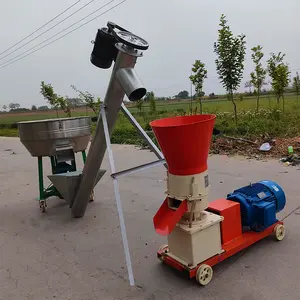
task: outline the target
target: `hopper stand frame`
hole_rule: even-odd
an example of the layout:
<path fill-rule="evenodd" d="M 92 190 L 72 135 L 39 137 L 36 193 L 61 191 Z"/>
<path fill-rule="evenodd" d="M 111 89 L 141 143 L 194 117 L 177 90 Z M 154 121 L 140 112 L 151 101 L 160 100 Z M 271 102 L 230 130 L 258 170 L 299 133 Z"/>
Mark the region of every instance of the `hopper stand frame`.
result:
<path fill-rule="evenodd" d="M 51 182 L 47 188 L 46 189 L 44 184 L 43 167 L 43 158 L 42 156 L 38 156 L 38 168 L 39 188 L 39 197 L 36 198 L 37 201 L 39 201 L 40 210 L 44 213 L 46 211 L 47 205 L 47 199 L 54 196 L 58 197 L 63 200 L 63 198 L 61 194 Z M 57 174 L 59 174 L 58 173 L 57 164 L 58 166 L 57 158 L 54 156 L 50 156 L 52 175 Z M 68 171 L 75 171 L 77 170 L 76 161 L 75 157 L 71 161 L 71 165 L 69 166 Z M 83 163 L 85 164 L 87 156 L 86 154 L 86 150 L 82 150 L 84 151 L 81 151 Z M 90 201 L 91 203 L 94 199 L 94 195 L 93 190 L 90 197 Z"/>

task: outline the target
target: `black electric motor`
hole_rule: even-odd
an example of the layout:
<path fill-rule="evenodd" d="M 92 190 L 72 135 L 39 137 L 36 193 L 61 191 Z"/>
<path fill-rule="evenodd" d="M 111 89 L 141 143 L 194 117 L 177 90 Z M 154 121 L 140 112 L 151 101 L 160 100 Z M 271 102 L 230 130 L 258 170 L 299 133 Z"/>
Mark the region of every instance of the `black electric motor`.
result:
<path fill-rule="evenodd" d="M 146 50 L 149 46 L 147 42 L 141 38 L 133 34 L 127 30 L 112 22 L 108 22 L 106 27 L 99 29 L 96 36 L 94 43 L 94 47 L 90 59 L 93 65 L 100 68 L 105 69 L 109 69 L 111 66 L 113 61 L 115 61 L 118 53 L 118 49 L 115 46 L 116 43 L 120 42 L 128 46 L 141 50 Z"/>
<path fill-rule="evenodd" d="M 116 47 L 115 46 L 116 41 L 110 30 L 107 28 L 102 28 L 98 30 L 95 41 L 94 42 L 94 47 L 91 56 L 91 62 L 96 66 L 103 69 L 107 69 L 111 67 L 113 61 L 115 61 L 118 51 Z"/>

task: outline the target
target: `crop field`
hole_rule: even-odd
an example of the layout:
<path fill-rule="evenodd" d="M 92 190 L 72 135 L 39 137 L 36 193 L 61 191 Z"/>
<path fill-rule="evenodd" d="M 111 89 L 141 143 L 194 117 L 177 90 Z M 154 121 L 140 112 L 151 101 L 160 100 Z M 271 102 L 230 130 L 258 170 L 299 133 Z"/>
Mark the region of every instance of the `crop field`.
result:
<path fill-rule="evenodd" d="M 256 104 L 256 97 L 245 97 L 241 100 L 236 98 L 238 113 L 238 123 L 234 123 L 233 108 L 232 103 L 226 99 L 203 100 L 203 113 L 215 113 L 217 116 L 216 127 L 225 133 L 235 136 L 246 136 L 251 137 L 265 134 L 276 137 L 281 136 L 297 136 L 300 132 L 300 104 L 298 105 L 296 96 L 292 95 L 285 95 L 285 113 L 282 109 L 282 101 L 278 106 L 275 98 L 270 96 L 263 96 L 260 100 L 259 112 L 255 114 Z M 150 130 L 148 123 L 154 119 L 190 113 L 191 104 L 189 100 L 183 100 L 179 101 L 156 101 L 156 111 L 151 111 L 147 101 L 140 112 L 136 107 L 134 103 L 129 103 L 128 107 L 135 117 L 146 130 Z M 55 118 L 57 117 L 56 111 L 45 111 L 18 113 L 4 113 L 0 114 L 0 135 L 5 136 L 18 136 L 18 132 L 16 123 L 20 121 L 25 121 Z M 112 142 L 136 144 L 142 143 L 137 133 L 123 114 L 120 114 L 112 136 Z M 80 108 L 72 111 L 72 116 L 96 116 L 93 112 L 84 108 Z M 192 101 L 192 113 L 200 113 L 199 103 Z M 58 117 L 66 117 L 63 112 L 59 110 Z"/>

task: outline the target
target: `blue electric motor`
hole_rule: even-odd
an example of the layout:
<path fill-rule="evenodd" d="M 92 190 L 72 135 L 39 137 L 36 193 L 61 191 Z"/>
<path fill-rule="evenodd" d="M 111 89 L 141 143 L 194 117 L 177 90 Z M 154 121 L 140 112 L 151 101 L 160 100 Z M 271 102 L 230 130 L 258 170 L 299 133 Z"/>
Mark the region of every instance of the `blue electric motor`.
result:
<path fill-rule="evenodd" d="M 277 222 L 276 215 L 279 212 L 285 207 L 286 201 L 285 193 L 279 185 L 273 181 L 265 180 L 250 185 L 236 190 L 232 193 L 227 196 L 227 199 L 233 201 L 240 203 L 241 211 L 242 226 L 246 226 L 250 227 L 253 231 L 262 231 L 276 222 Z"/>

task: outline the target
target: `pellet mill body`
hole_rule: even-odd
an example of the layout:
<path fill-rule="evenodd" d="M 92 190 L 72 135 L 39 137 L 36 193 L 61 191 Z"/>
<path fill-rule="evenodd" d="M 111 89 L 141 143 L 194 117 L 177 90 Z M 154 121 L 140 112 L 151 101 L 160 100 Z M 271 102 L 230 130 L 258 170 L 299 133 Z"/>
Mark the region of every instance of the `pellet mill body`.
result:
<path fill-rule="evenodd" d="M 284 224 L 276 219 L 276 214 L 284 208 L 286 201 L 285 195 L 281 187 L 276 182 L 264 180 L 236 190 L 225 198 L 209 202 L 208 197 L 210 186 L 208 172 L 207 161 L 214 124 L 215 115 L 194 115 L 156 120 L 150 123 L 167 162 L 168 168 L 166 198 L 153 219 L 156 232 L 168 237 L 168 245 L 162 245 L 157 254 L 159 259 L 174 268 L 188 273 L 189 277 L 195 277 L 202 286 L 209 283 L 213 275 L 213 266 L 231 256 L 273 233 L 277 240 L 283 240 L 285 233 Z"/>

